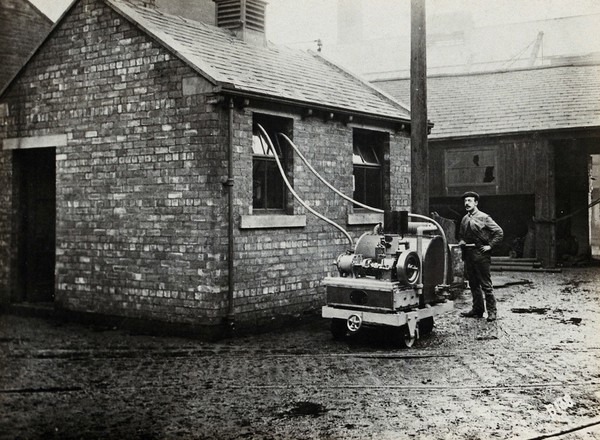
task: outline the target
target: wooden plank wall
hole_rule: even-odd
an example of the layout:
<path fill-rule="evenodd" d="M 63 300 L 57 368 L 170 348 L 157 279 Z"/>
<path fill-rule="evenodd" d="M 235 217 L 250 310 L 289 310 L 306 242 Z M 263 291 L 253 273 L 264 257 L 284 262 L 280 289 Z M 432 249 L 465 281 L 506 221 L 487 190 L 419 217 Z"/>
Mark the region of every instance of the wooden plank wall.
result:
<path fill-rule="evenodd" d="M 430 191 L 430 197 L 443 197 L 448 196 L 446 189 L 446 175 L 444 167 L 445 149 L 458 148 L 462 149 L 471 148 L 475 155 L 479 148 L 492 146 L 496 148 L 497 160 L 497 167 L 495 171 L 498 181 L 498 185 L 496 195 L 525 194 L 535 194 L 535 171 L 536 167 L 535 148 L 541 141 L 537 140 L 502 142 L 493 143 L 488 140 L 469 141 L 455 142 L 448 143 L 431 141 L 429 159 Z"/>

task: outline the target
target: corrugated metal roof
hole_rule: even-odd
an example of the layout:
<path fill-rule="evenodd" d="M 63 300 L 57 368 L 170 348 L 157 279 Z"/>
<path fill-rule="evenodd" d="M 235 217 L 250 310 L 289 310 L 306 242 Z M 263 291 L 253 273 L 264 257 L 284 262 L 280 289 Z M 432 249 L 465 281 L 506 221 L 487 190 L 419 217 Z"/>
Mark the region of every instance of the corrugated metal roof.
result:
<path fill-rule="evenodd" d="M 329 62 L 317 54 L 289 48 L 270 45 L 264 47 L 245 42 L 233 36 L 230 31 L 206 24 L 167 14 L 122 0 L 105 0 L 109 5 L 161 42 L 194 68 L 214 83 L 230 90 L 262 95 L 290 101 L 403 120 L 411 119 L 407 107 L 397 102 L 370 84 Z"/>
<path fill-rule="evenodd" d="M 427 86 L 428 102 L 428 117 L 434 124 L 430 138 L 467 137 L 525 132 L 600 127 L 600 65 L 578 65 L 465 75 L 437 76 L 428 78 Z M 399 100 L 408 99 L 410 95 L 410 79 L 373 81 L 378 86 Z"/>

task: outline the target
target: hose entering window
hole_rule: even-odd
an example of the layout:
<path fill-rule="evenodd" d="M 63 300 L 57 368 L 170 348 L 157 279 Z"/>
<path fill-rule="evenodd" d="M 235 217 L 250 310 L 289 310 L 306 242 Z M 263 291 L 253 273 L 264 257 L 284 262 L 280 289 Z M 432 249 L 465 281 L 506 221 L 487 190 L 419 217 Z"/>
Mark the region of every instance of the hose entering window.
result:
<path fill-rule="evenodd" d="M 361 207 L 376 213 L 384 213 L 384 210 L 363 204 L 342 193 L 322 177 L 310 164 L 295 144 L 283 133 L 278 133 L 278 135 L 284 138 L 294 150 L 313 174 L 323 183 L 342 198 Z M 441 225 L 433 219 L 419 214 L 408 213 L 408 216 L 412 218 L 421 219 L 431 223 L 437 228 L 442 238 L 445 250 L 444 255 L 444 282 L 446 282 L 448 273 L 448 247 L 446 234 Z"/>
<path fill-rule="evenodd" d="M 359 202 L 342 193 L 322 177 L 310 164 L 297 147 L 286 135 L 282 133 L 277 133 L 281 136 L 286 140 L 298 155 L 313 174 L 323 183 L 333 191 L 340 196 L 346 200 L 351 202 L 358 206 L 377 213 L 384 213 L 384 210 L 366 205 Z"/>
<path fill-rule="evenodd" d="M 326 222 L 342 232 L 348 240 L 351 247 L 353 247 L 353 241 L 350 235 L 344 228 L 333 221 L 314 210 L 296 193 L 286 176 L 277 153 L 272 143 L 270 138 L 264 128 L 259 123 L 257 125 L 261 133 L 274 155 L 279 171 L 286 186 L 291 193 L 299 202 L 303 206 L 311 213 L 320 219 Z"/>

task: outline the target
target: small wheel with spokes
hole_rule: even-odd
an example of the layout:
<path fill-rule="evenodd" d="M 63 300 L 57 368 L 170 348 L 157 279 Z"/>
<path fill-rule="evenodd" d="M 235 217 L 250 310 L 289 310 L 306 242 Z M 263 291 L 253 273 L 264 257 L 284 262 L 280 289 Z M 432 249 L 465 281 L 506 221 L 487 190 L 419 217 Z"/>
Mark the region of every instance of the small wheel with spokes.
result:
<path fill-rule="evenodd" d="M 415 343 L 417 339 L 419 330 L 417 326 L 414 336 L 411 336 L 408 326 L 404 325 L 398 329 L 398 340 L 397 338 L 398 343 L 401 348 L 412 348 Z"/>

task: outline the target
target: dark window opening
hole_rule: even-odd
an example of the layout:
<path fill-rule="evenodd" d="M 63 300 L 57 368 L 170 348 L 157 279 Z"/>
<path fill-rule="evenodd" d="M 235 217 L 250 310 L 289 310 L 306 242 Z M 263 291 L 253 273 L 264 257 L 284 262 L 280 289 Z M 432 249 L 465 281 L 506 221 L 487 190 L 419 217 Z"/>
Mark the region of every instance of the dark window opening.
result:
<path fill-rule="evenodd" d="M 288 172 L 291 168 L 290 158 L 285 142 L 280 142 L 277 133 L 283 133 L 291 138 L 291 120 L 267 115 L 255 114 L 253 118 L 253 137 L 252 141 L 253 161 L 253 209 L 259 211 L 275 211 L 283 212 L 287 211 L 288 203 L 287 190 L 276 161 L 275 153 L 279 159 L 287 178 L 291 181 L 291 177 Z M 258 126 L 260 124 L 269 136 L 270 144 Z"/>
<path fill-rule="evenodd" d="M 375 208 L 383 209 L 383 154 L 386 137 L 386 133 L 375 132 L 366 130 L 356 129 L 353 132 L 353 166 L 354 188 L 354 200 Z"/>
<path fill-rule="evenodd" d="M 453 191 L 460 191 L 466 189 L 480 189 L 485 186 L 493 187 L 497 185 L 497 177 L 495 174 L 497 161 L 495 148 L 484 148 L 478 149 L 476 153 L 471 149 L 466 149 L 446 150 L 445 155 L 446 181 L 446 186 Z"/>
<path fill-rule="evenodd" d="M 495 180 L 494 173 L 494 166 L 488 166 L 487 168 L 486 166 L 483 182 L 485 183 L 489 183 L 494 181 Z"/>

